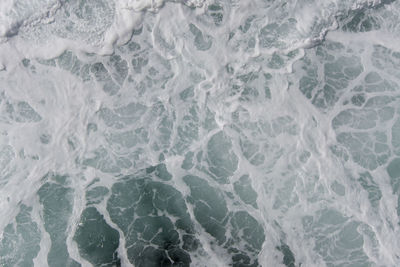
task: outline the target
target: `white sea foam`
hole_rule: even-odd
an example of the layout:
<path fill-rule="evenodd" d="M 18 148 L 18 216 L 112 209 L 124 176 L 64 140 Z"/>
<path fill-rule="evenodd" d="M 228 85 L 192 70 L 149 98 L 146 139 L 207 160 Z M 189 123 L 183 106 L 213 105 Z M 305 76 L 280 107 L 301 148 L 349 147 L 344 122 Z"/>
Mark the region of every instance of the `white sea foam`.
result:
<path fill-rule="evenodd" d="M 0 230 L 0 265 L 13 266 L 19 260 L 38 266 L 97 265 L 111 261 L 115 250 L 123 266 L 147 266 L 157 259 L 196 266 L 262 265 L 273 266 L 397 266 L 399 261 L 399 198 L 397 161 L 400 156 L 400 132 L 399 106 L 400 62 L 397 44 L 399 4 L 368 0 L 340 1 L 148 1 L 123 0 L 113 1 L 36 1 L 27 3 L 20 1 L 5 1 L 0 4 Z M 85 233 L 102 244 L 91 248 Z M 25 233 L 29 233 L 29 246 L 25 246 Z"/>

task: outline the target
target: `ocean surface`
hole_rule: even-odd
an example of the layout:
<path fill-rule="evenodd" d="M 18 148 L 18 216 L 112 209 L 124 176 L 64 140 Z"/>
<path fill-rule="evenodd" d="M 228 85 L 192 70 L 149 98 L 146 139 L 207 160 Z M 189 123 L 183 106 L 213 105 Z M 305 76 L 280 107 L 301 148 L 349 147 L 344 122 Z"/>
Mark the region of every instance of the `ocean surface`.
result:
<path fill-rule="evenodd" d="M 400 266 L 400 2 L 388 0 L 124 0 L 0 0 L 0 267 L 156 266 L 245 267 Z"/>

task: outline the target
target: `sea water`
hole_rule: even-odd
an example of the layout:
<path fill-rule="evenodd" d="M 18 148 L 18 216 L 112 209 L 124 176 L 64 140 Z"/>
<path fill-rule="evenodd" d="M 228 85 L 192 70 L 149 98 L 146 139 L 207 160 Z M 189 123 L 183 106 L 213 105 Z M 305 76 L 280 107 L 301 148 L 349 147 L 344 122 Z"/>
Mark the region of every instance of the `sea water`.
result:
<path fill-rule="evenodd" d="M 387 0 L 241 0 L 67 0 L 2 0 L 0 8 L 0 266 L 144 266 L 273 266 L 400 266 L 400 2 Z"/>

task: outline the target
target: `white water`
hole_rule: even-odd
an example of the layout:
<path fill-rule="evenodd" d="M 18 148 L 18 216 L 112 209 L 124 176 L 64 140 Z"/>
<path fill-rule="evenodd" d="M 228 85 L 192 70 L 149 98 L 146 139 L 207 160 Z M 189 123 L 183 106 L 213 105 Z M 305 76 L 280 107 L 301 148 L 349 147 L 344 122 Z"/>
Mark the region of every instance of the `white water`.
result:
<path fill-rule="evenodd" d="M 399 266 L 399 248 L 400 110 L 399 101 L 400 58 L 397 44 L 400 6 L 397 2 L 359 1 L 173 1 L 13 1 L 0 3 L 0 207 L 0 266 L 114 266 L 169 266 L 173 263 L 196 266 Z M 191 250 L 187 239 L 197 244 Z"/>

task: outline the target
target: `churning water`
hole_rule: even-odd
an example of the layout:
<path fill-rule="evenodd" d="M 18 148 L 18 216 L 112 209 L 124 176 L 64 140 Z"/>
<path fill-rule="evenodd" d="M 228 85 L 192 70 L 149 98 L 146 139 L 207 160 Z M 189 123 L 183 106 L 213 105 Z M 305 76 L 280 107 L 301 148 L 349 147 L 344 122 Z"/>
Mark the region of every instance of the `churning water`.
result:
<path fill-rule="evenodd" d="M 396 1 L 361 0 L 177 0 L 1 0 L 0 8 L 0 266 L 72 266 L 238 266 L 361 266 L 400 266 L 400 3 Z"/>

